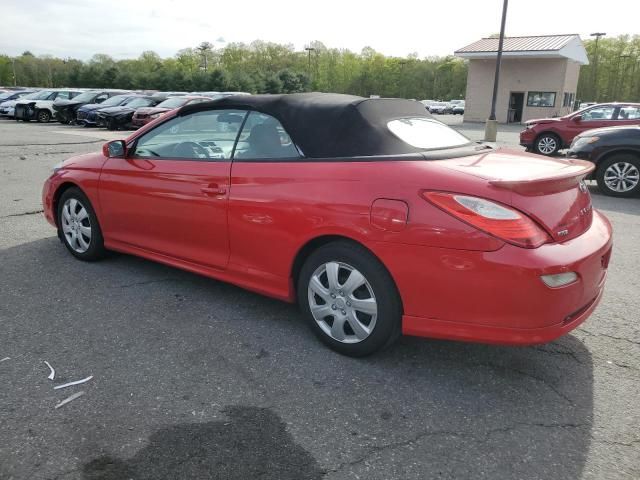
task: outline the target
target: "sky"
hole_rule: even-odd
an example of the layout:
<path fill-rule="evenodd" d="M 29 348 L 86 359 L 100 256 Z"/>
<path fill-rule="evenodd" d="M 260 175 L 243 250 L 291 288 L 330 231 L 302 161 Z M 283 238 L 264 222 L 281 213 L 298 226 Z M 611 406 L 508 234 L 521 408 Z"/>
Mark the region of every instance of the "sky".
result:
<path fill-rule="evenodd" d="M 0 5 L 0 53 L 18 55 L 27 49 L 35 54 L 87 59 L 96 53 L 106 53 L 117 59 L 136 58 L 143 50 L 153 50 L 163 57 L 173 56 L 178 50 L 208 41 L 220 48 L 231 42 L 270 41 L 291 44 L 299 51 L 316 39 L 328 47 L 345 48 L 358 52 L 366 45 L 386 55 L 405 56 L 414 52 L 420 57 L 450 55 L 456 50 L 480 38 L 499 32 L 502 0 L 397 0 L 384 2 L 353 0 L 246 0 L 231 2 L 208 0 L 1 0 Z M 509 0 L 506 34 L 511 36 L 577 33 L 586 39 L 592 32 L 605 32 L 610 36 L 622 34 L 640 34 L 640 0 Z"/>

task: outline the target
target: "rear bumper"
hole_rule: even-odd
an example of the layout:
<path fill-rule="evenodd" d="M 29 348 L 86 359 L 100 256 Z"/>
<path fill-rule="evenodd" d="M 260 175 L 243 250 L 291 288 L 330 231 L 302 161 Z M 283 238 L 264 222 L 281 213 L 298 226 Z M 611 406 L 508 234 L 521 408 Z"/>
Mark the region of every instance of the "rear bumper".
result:
<path fill-rule="evenodd" d="M 591 228 L 580 236 L 563 243 L 547 244 L 535 249 L 524 249 L 507 244 L 493 252 L 470 251 L 395 244 L 391 247 L 374 244 L 375 252 L 387 267 L 395 280 L 402 299 L 404 310 L 402 332 L 408 335 L 488 343 L 525 345 L 548 342 L 570 331 L 586 320 L 596 307 L 602 295 L 612 243 L 612 232 L 608 219 L 595 211 Z M 557 288 L 546 287 L 540 276 L 574 271 L 579 277 L 574 283 Z"/>

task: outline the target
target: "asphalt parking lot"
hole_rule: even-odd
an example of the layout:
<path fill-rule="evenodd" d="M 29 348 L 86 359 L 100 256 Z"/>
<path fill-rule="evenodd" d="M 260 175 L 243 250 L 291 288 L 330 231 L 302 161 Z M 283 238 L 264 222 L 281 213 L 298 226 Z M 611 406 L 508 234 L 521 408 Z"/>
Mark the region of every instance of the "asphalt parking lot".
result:
<path fill-rule="evenodd" d="M 297 308 L 222 283 L 125 255 L 114 255 L 104 261 L 87 265 L 71 258 L 41 214 L 40 187 L 54 164 L 72 155 L 98 150 L 105 139 L 120 138 L 124 133 L 51 124 L 23 124 L 0 119 L 0 417 L 0 479 L 359 479 L 640 479 L 640 199 L 611 199 L 591 188 L 594 205 L 611 219 L 616 234 L 606 294 L 597 311 L 580 329 L 550 344 L 523 349 L 405 338 L 381 354 L 363 359 L 346 358 L 323 347 L 302 322 Z M 57 391 L 52 386 L 92 375 L 93 380 Z M 81 390 L 84 395 L 56 410 L 58 402 Z M 500 143 L 512 146 L 514 131 L 500 132 Z M 455 125 L 474 139 L 479 126 Z M 45 360 L 56 369 L 55 381 L 48 380 Z"/>

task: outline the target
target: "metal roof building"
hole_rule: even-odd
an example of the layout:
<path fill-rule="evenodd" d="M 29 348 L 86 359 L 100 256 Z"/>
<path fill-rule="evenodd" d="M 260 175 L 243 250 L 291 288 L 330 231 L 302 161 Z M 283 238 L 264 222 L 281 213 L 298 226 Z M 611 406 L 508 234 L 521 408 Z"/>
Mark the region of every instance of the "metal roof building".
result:
<path fill-rule="evenodd" d="M 588 58 L 580 37 L 576 34 L 558 35 L 505 37 L 504 41 L 500 80 L 496 108 L 496 115 L 499 122 L 513 122 L 520 123 L 532 118 L 564 115 L 572 110 L 576 92 L 580 66 L 588 63 Z M 465 121 L 485 121 L 489 116 L 499 38 L 483 38 L 454 52 L 456 56 L 469 60 L 465 112 Z"/>

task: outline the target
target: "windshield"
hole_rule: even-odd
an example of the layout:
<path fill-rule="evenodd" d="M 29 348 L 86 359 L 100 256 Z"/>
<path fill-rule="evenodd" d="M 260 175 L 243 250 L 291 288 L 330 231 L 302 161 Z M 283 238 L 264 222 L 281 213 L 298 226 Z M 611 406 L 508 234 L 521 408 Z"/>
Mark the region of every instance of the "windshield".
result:
<path fill-rule="evenodd" d="M 117 106 L 123 103 L 130 96 L 124 95 L 117 95 L 107 99 L 99 105 L 104 106 Z"/>
<path fill-rule="evenodd" d="M 44 100 L 46 99 L 54 93 L 53 91 L 48 91 L 44 90 L 46 91 L 33 92 L 35 93 L 23 97 L 23 99 L 36 100 Z"/>
<path fill-rule="evenodd" d="M 97 96 L 99 92 L 85 92 L 73 97 L 74 101 L 81 102 L 90 102 Z"/>
<path fill-rule="evenodd" d="M 435 120 L 423 117 L 414 117 L 394 120 L 387 123 L 389 130 L 404 142 L 414 147 L 427 150 L 452 148 L 470 144 L 470 140 L 455 130 L 444 124 Z"/>
<path fill-rule="evenodd" d="M 146 98 L 135 97 L 130 101 L 126 102 L 122 105 L 126 105 L 127 107 L 134 108 L 149 106 L 150 106 L 155 102 L 150 99 Z"/>
<path fill-rule="evenodd" d="M 159 107 L 171 109 L 177 108 L 185 104 L 190 100 L 183 97 L 173 97 L 164 101 L 157 105 L 157 107 Z"/>
<path fill-rule="evenodd" d="M 8 98 L 14 95 L 17 92 L 7 92 L 0 94 L 0 101 Z"/>

